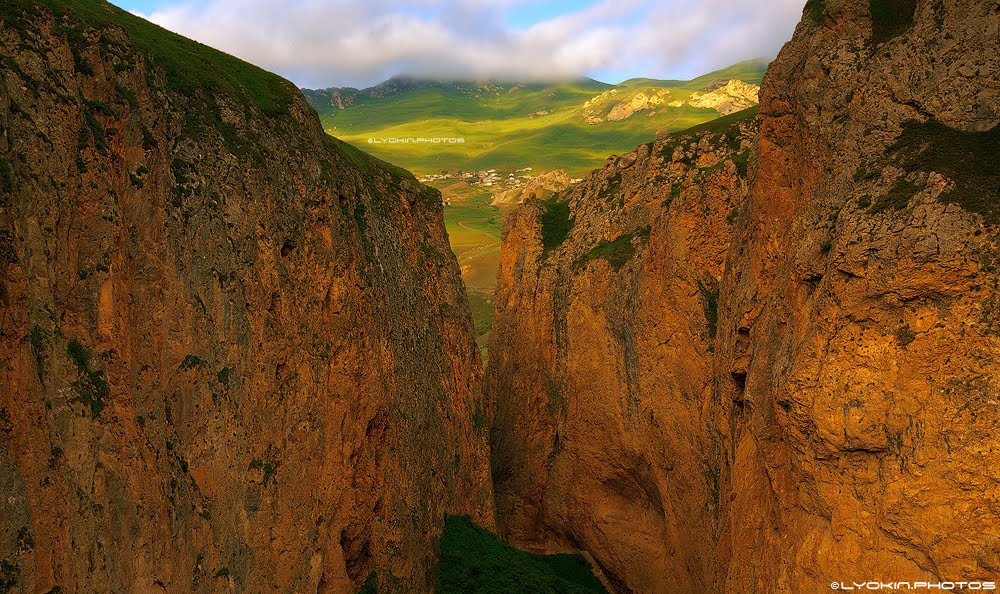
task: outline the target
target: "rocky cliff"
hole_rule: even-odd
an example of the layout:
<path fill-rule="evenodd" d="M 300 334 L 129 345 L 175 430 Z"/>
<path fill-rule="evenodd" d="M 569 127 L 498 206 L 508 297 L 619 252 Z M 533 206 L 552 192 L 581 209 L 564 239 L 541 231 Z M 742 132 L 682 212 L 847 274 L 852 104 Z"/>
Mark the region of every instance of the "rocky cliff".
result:
<path fill-rule="evenodd" d="M 444 230 L 440 197 L 407 173 L 365 156 L 324 134 L 315 115 L 290 83 L 98 2 L 16 0 L 0 8 L 0 493 L 0 589 L 21 592 L 74 591 L 354 591 L 375 571 L 381 591 L 431 591 L 444 512 L 472 514 L 482 525 L 492 525 L 492 502 L 485 428 L 475 429 L 481 373 L 467 300 Z"/>
<path fill-rule="evenodd" d="M 622 592 L 828 592 L 832 581 L 993 579 L 1000 570 L 1000 514 L 995 461 L 1000 337 L 997 331 L 1000 163 L 995 155 L 1000 119 L 1000 13 L 994 1 L 811 0 L 793 37 L 771 65 L 761 90 L 759 125 L 745 183 L 739 177 L 752 124 L 642 146 L 548 203 L 526 204 L 508 218 L 486 386 L 493 410 L 493 469 L 501 531 L 515 542 L 549 549 L 586 548 Z"/>

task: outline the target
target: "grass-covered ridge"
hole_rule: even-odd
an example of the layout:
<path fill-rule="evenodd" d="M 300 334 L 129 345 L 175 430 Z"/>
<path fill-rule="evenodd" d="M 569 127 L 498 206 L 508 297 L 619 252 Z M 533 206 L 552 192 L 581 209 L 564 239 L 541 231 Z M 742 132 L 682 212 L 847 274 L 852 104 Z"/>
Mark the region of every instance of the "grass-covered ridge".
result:
<path fill-rule="evenodd" d="M 680 135 L 685 135 L 703 132 L 725 132 L 729 131 L 737 124 L 751 118 L 757 117 L 759 110 L 759 106 L 752 106 L 752 107 L 693 126 L 677 134 Z"/>
<path fill-rule="evenodd" d="M 268 162 L 268 152 L 255 129 L 241 130 L 221 118 L 223 102 L 232 108 L 245 110 L 245 117 L 252 119 L 259 114 L 280 125 L 279 134 L 296 134 L 288 109 L 300 92 L 295 85 L 279 76 L 225 53 L 167 30 L 102 0 L 6 0 L 0 4 L 0 17 L 4 28 L 20 32 L 22 38 L 29 39 L 43 14 L 52 13 L 56 23 L 55 34 L 65 36 L 72 52 L 76 72 L 86 77 L 96 72 L 88 57 L 96 52 L 113 67 L 116 73 L 127 72 L 138 65 L 140 55 L 150 72 L 146 82 L 155 90 L 165 91 L 180 100 L 177 107 L 185 112 L 183 135 L 195 138 L 201 137 L 207 127 L 217 130 L 228 150 L 243 161 L 262 166 Z M 415 180 L 409 172 L 327 135 L 324 148 L 315 153 L 328 180 L 331 169 L 330 156 L 337 155 L 364 177 L 373 182 L 377 178 L 395 188 L 404 179 Z M 115 116 L 114 110 L 102 102 L 80 96 L 87 128 L 81 132 L 81 145 L 91 141 L 98 151 L 107 150 L 106 135 L 95 115 Z M 139 107 L 135 94 L 119 81 L 115 90 L 132 109 Z M 124 45 L 106 34 L 107 27 L 119 27 L 127 33 L 128 43 Z M 155 146 L 155 139 L 144 129 L 143 147 Z M 6 168 L 0 166 L 0 186 L 8 177 Z M 30 84 L 38 85 L 38 81 L 22 76 Z M 15 60 L 6 60 L 7 65 L 17 65 Z M 94 40 L 94 32 L 99 33 L 100 39 Z"/>
<path fill-rule="evenodd" d="M 286 114 L 291 100 L 298 92 L 292 83 L 274 74 L 222 52 L 162 28 L 102 0 L 4 0 L 0 12 L 5 27 L 18 23 L 25 11 L 36 11 L 40 5 L 46 8 L 56 17 L 58 26 L 69 37 L 75 53 L 86 42 L 82 33 L 88 28 L 119 26 L 127 32 L 135 49 L 142 53 L 153 67 L 162 68 L 168 88 L 186 96 L 194 96 L 200 93 L 208 97 L 221 93 L 241 103 L 254 105 L 264 114 L 272 117 Z M 89 67 L 86 62 L 78 60 L 77 68 L 85 71 Z"/>
<path fill-rule="evenodd" d="M 447 516 L 441 542 L 441 554 L 438 593 L 443 594 L 501 594 L 520 593 L 573 594 L 606 593 L 605 588 L 593 574 L 589 565 L 583 557 L 571 554 L 539 555 L 521 551 L 497 539 L 494 535 L 478 526 L 467 516 Z"/>

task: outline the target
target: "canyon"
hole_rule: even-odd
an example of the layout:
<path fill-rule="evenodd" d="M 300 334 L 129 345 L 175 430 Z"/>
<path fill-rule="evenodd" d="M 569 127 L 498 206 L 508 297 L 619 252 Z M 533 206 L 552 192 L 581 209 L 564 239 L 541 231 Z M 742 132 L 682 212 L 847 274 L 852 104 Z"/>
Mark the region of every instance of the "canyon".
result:
<path fill-rule="evenodd" d="M 290 82 L 99 2 L 14 0 L 0 10 L 0 590 L 19 592 L 136 591 L 437 592 L 441 564 L 468 551 L 440 540 L 448 525 L 473 542 L 489 538 L 476 524 L 533 553 L 585 553 L 606 587 L 613 592 L 823 592 L 839 581 L 995 581 L 1000 569 L 1000 469 L 996 463 L 1000 363 L 1000 159 L 1000 9 L 994 0 L 809 0 L 793 36 L 766 70 L 757 107 L 745 95 L 757 89 L 724 80 L 700 97 L 728 114 L 615 155 L 581 181 L 514 197 L 504 224 L 487 368 L 480 362 L 468 295 L 445 229 L 441 194 L 402 171 L 326 134 L 316 113 Z M 338 110 L 359 100 L 343 90 L 323 96 Z"/>

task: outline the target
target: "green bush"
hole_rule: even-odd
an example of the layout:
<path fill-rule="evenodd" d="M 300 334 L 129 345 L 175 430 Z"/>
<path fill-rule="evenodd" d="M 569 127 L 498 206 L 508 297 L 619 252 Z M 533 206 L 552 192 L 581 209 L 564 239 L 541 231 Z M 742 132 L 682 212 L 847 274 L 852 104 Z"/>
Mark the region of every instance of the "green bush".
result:
<path fill-rule="evenodd" d="M 541 228 L 543 252 L 547 253 L 561 245 L 565 240 L 574 224 L 573 220 L 568 203 L 549 200 L 540 203 L 543 209 L 541 220 Z"/>
<path fill-rule="evenodd" d="M 49 333 L 39 326 L 34 324 L 30 333 L 30 342 L 33 354 L 40 368 L 43 363 L 49 337 Z"/>
<path fill-rule="evenodd" d="M 188 354 L 182 361 L 179 367 L 182 370 L 189 370 L 201 366 L 208 366 L 208 361 L 192 354 Z"/>
<path fill-rule="evenodd" d="M 748 168 L 748 162 L 750 155 L 750 150 L 748 149 L 741 152 L 734 154 L 731 158 L 736 167 L 738 175 L 743 178 L 747 178 Z"/>
<path fill-rule="evenodd" d="M 0 561 L 0 592 L 10 592 L 18 585 L 19 571 L 18 566 L 6 560 Z"/>
<path fill-rule="evenodd" d="M 442 594 L 498 594 L 521 593 L 572 594 L 607 593 L 583 556 L 573 554 L 539 555 L 521 551 L 499 540 L 491 533 L 476 525 L 469 516 L 447 516 L 441 542 L 438 592 Z"/>
<path fill-rule="evenodd" d="M 916 337 L 915 333 L 910 328 L 908 324 L 904 324 L 897 329 L 895 336 L 900 346 L 905 347 L 914 341 Z"/>

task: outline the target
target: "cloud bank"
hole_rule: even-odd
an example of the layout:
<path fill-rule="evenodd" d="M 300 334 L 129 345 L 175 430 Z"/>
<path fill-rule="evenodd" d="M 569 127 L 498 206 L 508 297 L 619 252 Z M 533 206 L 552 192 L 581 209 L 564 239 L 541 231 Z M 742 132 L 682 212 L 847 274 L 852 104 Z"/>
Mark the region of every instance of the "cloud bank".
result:
<path fill-rule="evenodd" d="M 803 0 L 770 0 L 761 4 L 725 0 L 600 0 L 524 27 L 510 26 L 511 16 L 529 14 L 539 0 L 264 0 L 182 0 L 143 16 L 153 22 L 281 74 L 304 87 L 369 86 L 396 74 L 435 77 L 491 77 L 522 80 L 555 79 L 589 75 L 611 82 L 637 75 L 665 78 L 688 78 L 747 58 L 774 55 L 791 34 L 801 14 Z"/>

